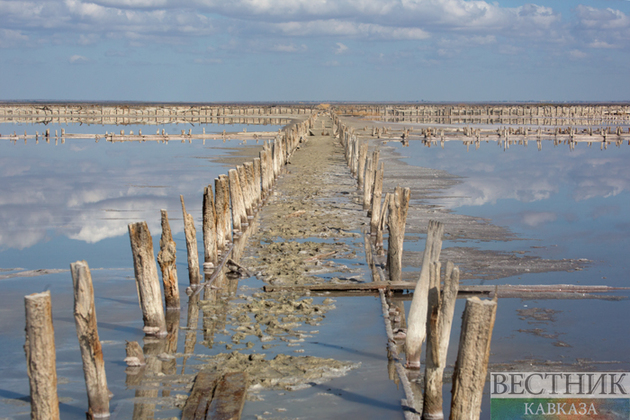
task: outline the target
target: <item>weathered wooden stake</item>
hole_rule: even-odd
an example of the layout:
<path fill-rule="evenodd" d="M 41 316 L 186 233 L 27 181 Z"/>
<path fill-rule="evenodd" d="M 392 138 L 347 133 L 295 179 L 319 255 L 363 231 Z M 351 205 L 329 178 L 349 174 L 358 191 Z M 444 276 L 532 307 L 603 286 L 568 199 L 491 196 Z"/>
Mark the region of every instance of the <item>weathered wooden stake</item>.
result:
<path fill-rule="evenodd" d="M 261 204 L 262 200 L 262 192 L 261 188 L 262 182 L 262 175 L 261 164 L 262 160 L 259 158 L 254 158 L 253 163 L 254 187 L 255 199 L 255 203 L 257 206 Z"/>
<path fill-rule="evenodd" d="M 380 214 L 381 203 L 383 182 L 384 174 L 384 165 L 385 164 L 381 163 L 381 167 L 375 174 L 372 194 L 370 230 L 371 235 L 376 235 Z"/>
<path fill-rule="evenodd" d="M 178 280 L 176 268 L 176 245 L 172 237 L 172 233 L 170 227 L 167 210 L 161 209 L 161 219 L 162 233 L 160 243 L 160 250 L 157 259 L 159 265 L 162 273 L 162 279 L 164 291 L 166 310 L 180 310 L 180 301 L 178 285 Z"/>
<path fill-rule="evenodd" d="M 359 153 L 358 164 L 358 173 L 357 177 L 358 181 L 358 188 L 361 189 L 363 188 L 363 184 L 365 177 L 365 169 L 366 161 L 368 150 L 368 143 L 363 143 L 365 144 L 361 144 Z"/>
<path fill-rule="evenodd" d="M 54 330 L 52 320 L 52 311 L 50 291 L 25 296 L 26 336 L 24 349 L 26 354 L 27 372 L 29 378 L 31 403 L 31 419 L 36 420 L 43 419 L 60 420 L 59 403 L 57 391 L 56 355 L 54 337 Z"/>
<path fill-rule="evenodd" d="M 254 178 L 255 178 L 254 171 L 254 162 L 245 162 L 244 165 L 248 191 L 250 204 L 249 202 L 251 213 L 253 214 L 256 212 L 257 202 L 255 187 L 255 183 Z"/>
<path fill-rule="evenodd" d="M 241 189 L 241 193 L 243 198 L 243 202 L 246 216 L 253 216 L 252 202 L 251 191 L 249 187 L 247 173 L 244 165 L 238 165 L 236 169 L 238 174 L 239 182 Z M 249 223 L 246 220 L 245 223 Z"/>
<path fill-rule="evenodd" d="M 217 236 L 217 246 L 218 250 L 223 250 L 226 244 L 232 240 L 232 231 L 230 211 L 229 181 L 227 175 L 221 175 L 215 179 L 215 204 Z"/>
<path fill-rule="evenodd" d="M 130 239 L 134 264 L 134 269 L 138 294 L 143 316 L 144 326 L 143 330 L 147 335 L 166 336 L 167 332 L 166 328 L 162 298 L 156 264 L 154 256 L 152 238 L 146 222 L 138 222 L 128 225 Z"/>
<path fill-rule="evenodd" d="M 126 357 L 124 360 L 127 365 L 131 367 L 138 367 L 146 365 L 146 362 L 143 351 L 141 347 L 137 341 L 126 341 Z"/>
<path fill-rule="evenodd" d="M 202 228 L 204 248 L 204 262 L 208 263 L 217 264 L 217 220 L 215 208 L 215 202 L 212 189 L 212 186 L 208 185 L 204 190 L 203 203 L 203 217 Z"/>
<path fill-rule="evenodd" d="M 440 222 L 430 220 L 429 222 L 421 272 L 416 287 L 412 301 L 408 318 L 408 329 L 406 339 L 406 345 L 407 367 L 413 369 L 419 369 L 420 365 L 421 347 L 426 335 L 426 325 L 428 313 L 428 295 L 430 284 L 430 275 L 431 263 L 438 261 L 441 250 L 444 225 Z"/>
<path fill-rule="evenodd" d="M 269 183 L 269 172 L 270 170 L 268 164 L 268 155 L 269 151 L 266 149 L 264 149 L 259 152 L 260 163 L 261 177 L 261 193 L 262 197 L 266 197 L 269 191 L 270 186 Z"/>
<path fill-rule="evenodd" d="M 383 247 L 383 234 L 386 222 L 386 217 L 389 205 L 391 194 L 387 193 L 384 200 L 384 204 L 381 208 L 381 213 L 379 219 L 378 228 L 376 234 L 375 244 L 377 249 L 381 251 Z"/>
<path fill-rule="evenodd" d="M 446 266 L 443 296 L 440 296 L 440 263 L 433 262 L 433 270 L 432 283 L 429 292 L 429 308 L 427 324 L 427 348 L 423 411 L 423 420 L 443 419 L 443 397 L 442 393 L 443 381 L 443 372 L 445 368 L 454 309 L 459 286 L 459 270 L 449 261 Z"/>
<path fill-rule="evenodd" d="M 491 338 L 497 309 L 496 295 L 494 300 L 481 300 L 476 297 L 468 298 L 462 319 L 462 324 L 458 354 L 453 376 L 451 411 L 450 420 L 478 420 L 480 416 L 482 397 L 490 351 Z"/>
<path fill-rule="evenodd" d="M 196 285 L 200 284 L 202 279 L 199 265 L 196 231 L 194 224 L 194 220 L 192 216 L 186 212 L 185 204 L 183 195 L 180 195 L 183 215 L 185 236 L 187 248 L 187 255 L 189 275 L 189 280 L 191 285 Z"/>
<path fill-rule="evenodd" d="M 232 213 L 233 229 L 236 231 L 243 231 L 243 225 L 247 226 L 247 216 L 238 174 L 237 169 L 229 169 L 229 183 L 230 195 L 232 206 Z"/>
<path fill-rule="evenodd" d="M 107 387 L 107 382 L 102 350 L 97 328 L 97 321 L 94 302 L 94 294 L 91 274 L 86 261 L 78 261 L 70 265 L 74 291 L 74 314 L 77 334 L 81 352 L 89 406 L 87 414 L 87 419 L 104 418 L 109 418 L 109 391 Z"/>
<path fill-rule="evenodd" d="M 372 164 L 372 158 L 368 157 L 366 161 L 365 168 L 364 180 L 363 189 L 363 209 L 366 210 L 370 209 L 371 201 L 371 197 L 373 186 L 374 171 Z"/>
<path fill-rule="evenodd" d="M 396 187 L 394 194 L 389 197 L 389 203 L 383 204 L 389 206 L 388 217 L 389 234 L 388 245 L 387 264 L 390 281 L 401 281 L 402 271 L 402 256 L 406 221 L 410 198 L 410 189 L 406 188 Z M 375 232 L 378 235 L 380 217 L 376 217 Z"/>

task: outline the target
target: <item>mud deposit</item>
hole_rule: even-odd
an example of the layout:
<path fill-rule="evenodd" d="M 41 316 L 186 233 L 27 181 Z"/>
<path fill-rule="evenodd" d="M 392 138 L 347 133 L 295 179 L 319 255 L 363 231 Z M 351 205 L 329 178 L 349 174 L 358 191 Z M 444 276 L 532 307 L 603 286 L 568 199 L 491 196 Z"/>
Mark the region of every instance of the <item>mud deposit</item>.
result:
<path fill-rule="evenodd" d="M 377 393 L 380 387 L 388 388 L 392 394 L 380 409 L 402 413 L 396 403 L 398 391 L 387 379 L 386 339 L 381 324 L 368 327 L 379 337 L 382 353 L 377 369 L 351 353 L 320 349 L 344 349 L 350 345 L 342 337 L 339 341 L 330 326 L 338 322 L 326 318 L 337 310 L 338 300 L 324 297 L 310 297 L 308 292 L 262 293 L 260 287 L 264 283 L 284 286 L 316 284 L 326 282 L 338 283 L 372 281 L 365 262 L 364 247 L 361 229 L 367 219 L 358 199 L 356 181 L 351 177 L 342 153 L 342 146 L 330 136 L 332 129 L 330 118 L 321 118 L 316 122 L 315 135 L 307 137 L 293 156 L 256 219 L 256 228 L 251 232 L 240 264 L 254 276 L 238 280 L 238 291 L 234 291 L 237 280 L 227 280 L 232 294 L 219 290 L 210 291 L 198 304 L 203 316 L 204 344 L 221 352 L 207 355 L 195 354 L 195 370 L 209 370 L 215 372 L 247 371 L 249 380 L 248 399 L 243 417 L 271 418 L 280 411 L 284 418 L 309 417 L 309 412 L 321 412 L 321 401 L 342 396 L 349 390 L 323 384 L 341 378 L 356 370 L 352 390 L 362 393 L 359 411 L 378 401 L 369 402 L 369 393 L 356 386 L 357 376 L 366 380 L 366 372 L 370 372 L 371 381 L 380 381 L 381 385 L 371 386 Z M 352 404 L 342 401 L 335 402 L 336 410 L 352 410 Z M 390 416 L 381 410 L 380 414 L 364 414 L 364 418 Z M 378 307 L 373 306 L 374 317 L 378 319 Z M 369 348 L 365 354 L 372 358 L 373 349 Z M 309 403 L 296 403 L 307 398 Z M 275 407 L 273 412 L 268 409 L 269 404 Z M 380 370 L 379 378 L 372 376 Z M 284 395 L 288 391 L 296 397 Z"/>

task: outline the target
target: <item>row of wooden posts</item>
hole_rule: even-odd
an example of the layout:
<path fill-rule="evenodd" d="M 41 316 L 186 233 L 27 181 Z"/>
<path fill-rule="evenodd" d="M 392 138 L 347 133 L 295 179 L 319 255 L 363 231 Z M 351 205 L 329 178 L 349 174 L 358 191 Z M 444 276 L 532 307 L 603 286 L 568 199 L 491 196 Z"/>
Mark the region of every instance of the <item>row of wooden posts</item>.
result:
<path fill-rule="evenodd" d="M 183 197 L 181 199 L 187 248 L 190 286 L 186 292 L 196 293 L 212 283 L 215 273 L 221 270 L 230 255 L 232 241 L 243 233 L 254 214 L 271 191 L 282 169 L 301 142 L 305 140 L 318 115 L 314 114 L 306 120 L 288 127 L 272 142 L 266 142 L 258 157 L 215 179 L 214 195 L 210 185 L 204 188 L 202 216 L 204 257 L 203 268 L 207 281 L 203 283 L 198 260 L 198 252 L 194 219 L 186 210 Z M 26 324 L 26 339 L 25 348 L 30 386 L 32 419 L 60 419 L 57 390 L 56 356 L 50 291 L 25 296 Z M 107 386 L 103 355 L 98 333 L 92 280 L 87 261 L 78 261 L 71 264 L 74 293 L 74 314 L 82 358 L 88 398 L 88 419 L 109 418 L 109 402 L 111 396 Z M 143 330 L 147 336 L 163 337 L 167 335 L 164 307 L 151 236 L 146 221 L 128 225 L 133 258 L 135 276 L 144 325 Z M 176 266 L 176 252 L 166 210 L 161 210 L 162 233 L 157 260 L 161 269 L 166 311 L 180 311 L 180 302 Z"/>
<path fill-rule="evenodd" d="M 422 343 L 426 340 L 424 391 L 421 413 L 423 419 L 443 419 L 443 373 L 445 368 L 455 304 L 459 287 L 459 269 L 450 261 L 446 263 L 442 281 L 440 259 L 444 226 L 441 222 L 430 220 L 428 228 L 422 267 L 416 286 L 407 321 L 405 348 L 407 369 L 420 369 Z M 346 125 L 334 114 L 334 125 L 344 149 L 347 162 L 353 176 L 357 178 L 358 188 L 363 191 L 363 205 L 370 219 L 370 233 L 377 252 L 383 252 L 383 228 L 388 227 L 387 259 L 386 266 L 390 282 L 401 282 L 403 246 L 406 220 L 411 197 L 409 188 L 396 187 L 394 191 L 386 194 L 382 204 L 384 164 L 379 162 L 380 152 L 376 148 L 370 156 L 368 143 L 358 139 L 353 128 Z M 457 359 L 453 377 L 450 419 L 479 419 L 482 396 L 490 350 L 490 342 L 496 314 L 497 303 L 496 294 L 494 300 L 481 300 L 476 297 L 467 299 L 461 331 Z M 374 261 L 369 248 L 368 262 Z M 373 269 L 381 269 L 371 262 Z"/>

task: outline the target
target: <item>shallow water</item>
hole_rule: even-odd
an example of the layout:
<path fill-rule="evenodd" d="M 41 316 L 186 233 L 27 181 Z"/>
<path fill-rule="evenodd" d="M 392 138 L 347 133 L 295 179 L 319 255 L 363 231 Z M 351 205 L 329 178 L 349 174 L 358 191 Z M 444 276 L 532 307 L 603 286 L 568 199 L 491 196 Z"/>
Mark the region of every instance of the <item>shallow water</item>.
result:
<path fill-rule="evenodd" d="M 60 131 L 60 126 L 22 125 L 3 124 L 0 130 L 0 275 L 13 274 L 22 270 L 55 269 L 67 270 L 71 261 L 86 260 L 92 269 L 100 334 L 105 357 L 110 389 L 115 394 L 111 411 L 121 418 L 131 418 L 134 392 L 126 389 L 124 372 L 125 340 L 142 342 L 142 321 L 135 284 L 127 228 L 128 223 L 146 220 L 153 235 L 154 249 L 159 242 L 160 228 L 160 209 L 167 209 L 179 257 L 177 265 L 181 291 L 188 285 L 188 278 L 181 211 L 180 194 L 184 195 L 188 213 L 192 214 L 198 227 L 198 239 L 201 240 L 200 223 L 203 188 L 235 165 L 216 162 L 235 153 L 250 155 L 256 153 L 263 143 L 252 140 L 214 140 L 186 142 L 113 143 L 82 139 L 39 141 L 18 139 L 15 143 L 5 139 L 7 133 L 42 133 L 47 128 Z M 73 304 L 71 276 L 68 271 L 32 277 L 0 279 L 0 332 L 3 361 L 0 365 L 0 418 L 30 418 L 30 406 L 22 401 L 29 395 L 24 354 L 24 322 L 23 295 L 50 289 L 52 297 L 62 418 L 84 418 L 86 399 L 82 370 L 72 311 Z M 277 126 L 230 126 L 206 125 L 206 133 L 228 131 L 277 131 Z M 67 133 L 104 133 L 119 128 L 112 126 L 63 125 Z M 174 134 L 179 134 L 181 125 L 159 126 Z M 125 131 L 142 129 L 148 131 L 148 126 L 124 126 Z M 192 133 L 201 133 L 201 127 L 194 127 Z M 182 311 L 183 325 L 187 314 Z"/>
<path fill-rule="evenodd" d="M 213 184 L 216 176 L 227 171 L 226 166 L 211 162 L 222 156 L 227 156 L 232 150 L 243 146 L 244 140 L 207 140 L 205 145 L 199 140 L 184 143 L 171 141 L 167 144 L 154 142 L 97 143 L 84 139 L 66 139 L 63 144 L 29 139 L 26 145 L 22 139 L 14 143 L 0 139 L 0 250 L 0 267 L 33 269 L 44 268 L 67 268 L 68 260 L 64 255 L 72 255 L 73 260 L 88 259 L 94 267 L 119 267 L 128 265 L 128 243 L 123 247 L 117 240 L 125 238 L 128 223 L 146 220 L 152 233 L 159 229 L 160 209 L 168 209 L 174 234 L 182 232 L 180 194 L 184 196 L 188 210 L 198 221 L 200 217 L 200 204 L 204 185 Z M 104 133 L 112 126 L 68 126 L 66 132 L 86 131 Z M 208 126 L 206 132 L 234 131 L 242 126 Z M 30 133 L 43 129 L 35 125 L 23 127 Z M 177 125 L 167 126 L 167 131 L 177 133 Z M 0 125 L 0 133 L 13 132 Z M 248 145 L 257 145 L 256 141 L 249 139 Z M 277 130 L 276 126 L 266 126 L 265 129 Z"/>
<path fill-rule="evenodd" d="M 513 145 L 506 151 L 495 142 L 481 143 L 480 149 L 468 151 L 459 141 L 447 142 L 444 148 L 423 146 L 420 142 L 411 141 L 408 148 L 396 143 L 397 150 L 408 164 L 444 170 L 462 177 L 461 183 L 443 192 L 443 198 L 429 200 L 458 213 L 491 219 L 494 224 L 509 227 L 521 240 L 489 243 L 470 241 L 456 244 L 445 241 L 443 246 L 469 246 L 502 251 L 523 251 L 527 254 L 551 259 L 584 258 L 593 261 L 584 271 L 523 274 L 481 284 L 573 284 L 629 287 L 627 250 L 630 245 L 630 228 L 625 211 L 630 205 L 630 147 L 624 144 L 620 148 L 610 145 L 607 150 L 600 151 L 599 145 L 591 147 L 580 143 L 573 152 L 566 146 L 554 147 L 552 142 L 543 142 L 542 152 L 530 143 L 529 147 Z M 565 371 L 578 371 L 599 369 L 627 371 L 630 367 L 630 327 L 626 321 L 630 308 L 630 301 L 578 300 L 541 300 L 499 299 L 490 360 L 490 372 L 493 364 L 527 360 L 521 369 L 535 371 L 546 368 L 536 365 L 545 361 L 563 364 L 559 368 Z M 537 321 L 516 311 L 534 308 L 557 310 L 549 321 Z M 458 332 L 463 303 L 458 302 L 453 329 Z M 423 250 L 425 245 L 423 240 L 404 244 L 406 249 Z M 450 364 L 455 361 L 457 347 L 451 346 L 449 355 Z M 628 297 L 629 290 L 606 294 Z M 484 412 L 489 413 L 489 398 L 484 398 Z M 457 343 L 458 335 L 452 335 L 451 342 Z"/>
<path fill-rule="evenodd" d="M 185 196 L 187 208 L 200 227 L 202 188 L 234 165 L 217 164 L 216 160 L 246 146 L 240 140 L 175 143 L 114 143 L 66 139 L 64 143 L 4 140 L 5 133 L 42 132 L 49 127 L 29 125 L 0 125 L 0 269 L 67 269 L 70 262 L 86 259 L 93 271 L 100 334 L 104 347 L 114 418 L 130 418 L 134 407 L 134 391 L 125 387 L 124 340 L 142 341 L 142 322 L 137 300 L 126 224 L 145 219 L 154 235 L 154 244 L 159 242 L 160 208 L 168 209 L 177 249 L 180 290 L 188 284 L 179 195 Z M 544 142 L 542 153 L 534 147 L 513 146 L 505 151 L 494 143 L 482 143 L 481 149 L 468 151 L 458 142 L 447 143 L 444 150 L 411 141 L 409 148 L 397 147 L 407 163 L 444 170 L 464 178 L 435 202 L 463 214 L 485 217 L 516 232 L 522 241 L 464 244 L 485 249 L 519 251 L 547 258 L 587 258 L 594 263 L 585 271 L 530 274 L 503 279 L 496 283 L 527 284 L 577 283 L 628 286 L 625 252 L 628 248 L 630 224 L 623 217 L 630 200 L 629 146 L 601 151 L 581 144 L 573 151 Z M 366 418 L 402 417 L 399 401 L 402 396 L 393 383 L 383 382 L 387 375 L 384 332 L 379 301 L 369 298 L 337 298 L 336 306 L 323 323 L 320 334 L 303 344 L 306 354 L 363 362 L 361 370 L 317 387 L 282 395 L 275 391 L 264 391 L 265 400 L 253 407 L 246 403 L 245 414 L 251 417 L 265 409 L 277 416 L 317 417 L 322 407 L 328 408 L 328 418 L 344 418 L 359 412 Z M 627 300 L 617 302 L 593 300 L 523 301 L 519 299 L 500 300 L 490 363 L 551 360 L 571 365 L 582 359 L 620 363 L 598 365 L 599 370 L 627 370 L 629 366 L 630 329 L 625 321 L 630 308 Z M 72 312 L 71 274 L 64 272 L 40 276 L 0 280 L 1 345 L 4 358 L 0 366 L 0 418 L 28 419 L 31 408 L 24 401 L 29 392 L 23 351 L 24 337 L 23 295 L 51 289 L 56 333 L 62 419 L 83 418 L 86 398 Z M 554 321 L 538 322 L 522 318 L 517 310 L 536 307 L 555 310 Z M 276 131 L 278 126 L 206 126 L 206 133 L 228 131 Z M 64 126 L 66 132 L 102 133 L 121 130 L 118 126 Z M 458 331 L 464 301 L 458 301 L 453 330 Z M 158 128 L 124 126 L 125 131 L 151 133 Z M 406 249 L 422 251 L 425 241 L 405 242 Z M 556 337 L 547 338 L 520 331 L 536 328 Z M 448 362 L 453 364 L 458 336 L 454 332 Z M 179 415 L 178 409 L 161 412 L 156 419 Z M 170 134 L 179 134 L 183 125 L 164 126 Z M 214 342 L 229 341 L 228 336 L 217 332 Z M 184 347 L 184 334 L 180 332 L 178 350 Z M 182 311 L 180 326 L 186 325 L 186 311 Z M 347 323 L 348 313 L 361 323 Z M 243 283 L 258 288 L 254 279 Z M 194 133 L 201 133 L 201 127 L 191 127 Z M 490 412 L 487 399 L 483 411 Z M 559 341 L 571 347 L 558 347 Z"/>

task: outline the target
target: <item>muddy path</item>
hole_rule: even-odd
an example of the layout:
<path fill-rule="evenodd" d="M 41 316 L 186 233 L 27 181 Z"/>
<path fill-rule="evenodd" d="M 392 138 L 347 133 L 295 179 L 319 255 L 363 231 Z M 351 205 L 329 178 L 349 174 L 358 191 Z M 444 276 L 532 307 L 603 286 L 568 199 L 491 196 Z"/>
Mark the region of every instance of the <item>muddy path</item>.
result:
<path fill-rule="evenodd" d="M 403 418 L 400 404 L 401 392 L 389 378 L 385 335 L 378 301 L 372 296 L 340 298 L 311 296 L 305 291 L 265 293 L 261 287 L 266 284 L 289 286 L 323 283 L 366 282 L 373 281 L 365 257 L 362 229 L 368 221 L 360 203 L 356 183 L 347 167 L 340 142 L 333 136 L 332 119 L 320 116 L 309 136 L 305 138 L 284 169 L 267 201 L 258 214 L 239 263 L 247 272 L 239 278 L 227 276 L 224 287 L 209 291 L 198 303 L 202 318 L 199 327 L 204 337 L 203 344 L 212 350 L 207 354 L 195 354 L 196 364 L 191 365 L 190 374 L 202 369 L 216 372 L 247 371 L 249 379 L 248 398 L 242 418 L 332 418 L 360 413 L 361 418 Z"/>

